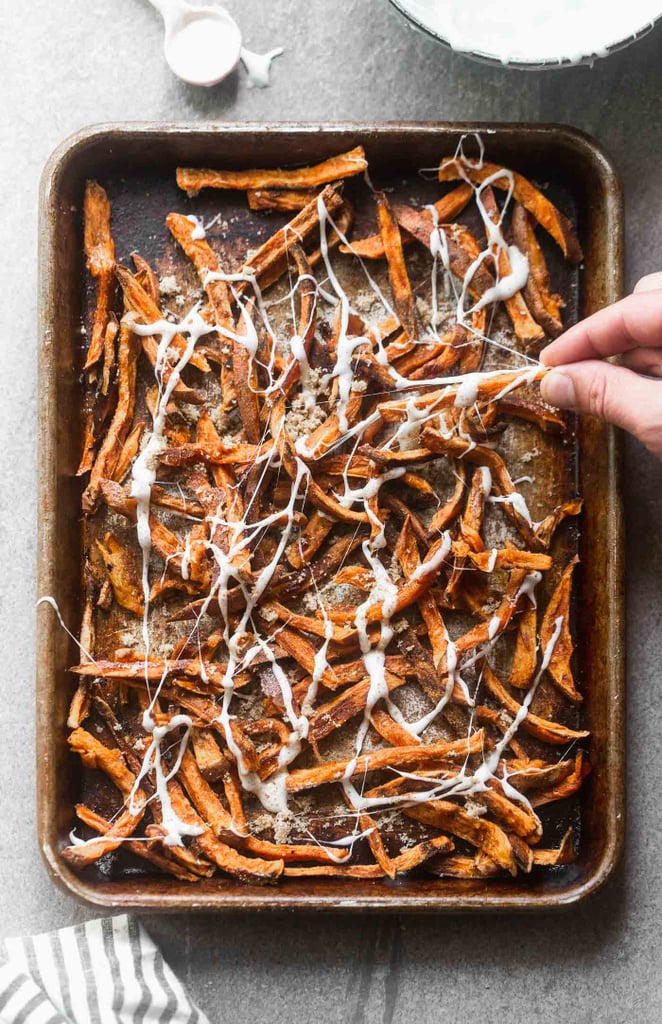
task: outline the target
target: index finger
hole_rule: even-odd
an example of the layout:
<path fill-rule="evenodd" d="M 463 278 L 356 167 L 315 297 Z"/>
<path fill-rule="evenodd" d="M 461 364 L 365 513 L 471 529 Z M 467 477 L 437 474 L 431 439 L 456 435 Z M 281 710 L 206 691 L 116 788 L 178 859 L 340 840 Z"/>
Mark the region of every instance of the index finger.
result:
<path fill-rule="evenodd" d="M 662 289 L 634 294 L 596 313 L 571 328 L 542 351 L 540 358 L 545 365 L 555 366 L 587 359 L 605 358 L 643 347 L 662 347 Z"/>

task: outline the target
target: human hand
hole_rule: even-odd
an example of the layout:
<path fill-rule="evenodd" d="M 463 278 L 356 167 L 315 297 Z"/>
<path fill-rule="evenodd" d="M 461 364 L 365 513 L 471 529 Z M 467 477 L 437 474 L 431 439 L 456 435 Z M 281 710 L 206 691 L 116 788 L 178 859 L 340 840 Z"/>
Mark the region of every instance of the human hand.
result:
<path fill-rule="evenodd" d="M 658 457 L 662 459 L 662 272 L 646 276 L 638 282 L 632 295 L 602 310 L 571 328 L 543 350 L 540 358 L 544 365 L 554 368 L 541 380 L 541 395 L 552 406 L 597 416 L 628 431 L 635 436 Z M 614 355 L 621 355 L 620 366 L 603 360 Z"/>

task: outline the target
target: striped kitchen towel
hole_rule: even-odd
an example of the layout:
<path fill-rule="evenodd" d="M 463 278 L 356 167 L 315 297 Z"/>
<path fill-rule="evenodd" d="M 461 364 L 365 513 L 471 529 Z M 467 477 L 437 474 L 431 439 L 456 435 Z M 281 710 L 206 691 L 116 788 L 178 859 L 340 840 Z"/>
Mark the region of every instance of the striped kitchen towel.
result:
<path fill-rule="evenodd" d="M 208 1020 L 195 1006 L 151 939 L 135 919 L 122 916 L 98 920 L 27 938 L 11 938 L 0 944 L 0 1023 L 5 1024 L 157 1024 L 208 1024 Z"/>

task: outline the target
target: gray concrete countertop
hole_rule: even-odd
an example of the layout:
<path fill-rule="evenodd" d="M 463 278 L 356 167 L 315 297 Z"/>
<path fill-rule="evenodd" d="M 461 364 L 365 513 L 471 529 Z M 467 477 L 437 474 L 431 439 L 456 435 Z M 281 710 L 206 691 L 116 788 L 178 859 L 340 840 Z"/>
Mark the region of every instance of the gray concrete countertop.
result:
<path fill-rule="evenodd" d="M 4 5 L 0 50 L 1 283 L 0 464 L 0 551 L 5 578 L 1 588 L 2 735 L 0 745 L 0 934 L 45 930 L 93 915 L 52 887 L 41 864 L 34 829 L 33 723 L 36 380 L 36 198 L 39 175 L 47 155 L 60 140 L 83 125 L 109 120 L 193 119 L 378 119 L 482 119 L 566 122 L 591 132 L 612 155 L 626 185 L 628 284 L 662 264 L 662 29 L 595 67 L 534 74 L 489 68 L 447 52 L 409 28 L 385 0 L 233 0 L 227 4 L 241 21 L 247 45 L 263 50 L 282 43 L 288 52 L 276 62 L 269 91 L 249 91 L 241 74 L 211 92 L 181 86 L 170 75 L 161 59 L 161 31 L 156 14 L 141 0 L 34 0 Z M 626 466 L 629 700 L 628 847 L 623 869 L 608 890 L 590 904 L 561 916 L 441 918 L 327 917 L 146 917 L 145 924 L 213 1021 L 364 1024 L 471 1020 L 523 1022 L 553 1020 L 558 1024 L 646 1024 L 662 1020 L 662 797 L 658 768 L 662 754 L 662 707 L 659 676 L 662 651 L 662 466 L 629 441 Z"/>

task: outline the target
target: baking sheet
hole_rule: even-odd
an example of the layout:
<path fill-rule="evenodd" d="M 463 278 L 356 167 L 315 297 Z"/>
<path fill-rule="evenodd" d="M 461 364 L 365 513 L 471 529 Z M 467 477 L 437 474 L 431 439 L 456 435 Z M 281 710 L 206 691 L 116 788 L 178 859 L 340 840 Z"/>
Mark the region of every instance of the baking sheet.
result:
<path fill-rule="evenodd" d="M 568 901 L 570 893 L 593 887 L 615 860 L 620 836 L 621 722 L 619 571 L 619 516 L 615 460 L 607 430 L 599 425 L 581 424 L 578 436 L 581 459 L 574 442 L 554 449 L 554 456 L 536 460 L 536 492 L 544 496 L 544 505 L 530 504 L 534 519 L 574 492 L 578 481 L 587 500 L 581 539 L 571 525 L 559 536 L 566 549 L 560 563 L 581 543 L 583 562 L 577 601 L 578 678 L 588 696 L 584 714 L 594 735 L 591 753 L 594 773 L 578 803 L 546 812 L 561 832 L 569 821 L 584 823 L 579 861 L 562 869 L 512 881 L 464 882 L 414 878 L 387 884 L 337 880 L 288 880 L 269 892 L 218 877 L 189 889 L 170 879 L 134 878 L 132 862 L 121 854 L 89 878 L 76 879 L 56 857 L 71 824 L 71 808 L 80 791 L 80 771 L 65 750 L 63 690 L 52 693 L 57 674 L 64 689 L 72 690 L 63 669 L 78 659 L 42 618 L 51 647 L 40 662 L 40 697 L 56 709 L 39 743 L 50 744 L 62 770 L 46 779 L 40 795 L 42 842 L 59 877 L 84 896 L 105 902 L 152 905 L 162 897 L 164 905 L 261 906 L 333 905 L 340 900 L 395 908 L 492 905 L 531 906 Z M 124 262 L 136 247 L 163 274 L 194 275 L 169 239 L 162 223 L 170 209 L 222 218 L 208 236 L 229 264 L 273 232 L 287 217 L 274 214 L 257 215 L 264 227 L 262 239 L 254 233 L 256 215 L 247 211 L 244 194 L 204 192 L 191 202 L 174 185 L 174 166 L 183 159 L 226 166 L 275 165 L 315 161 L 358 142 L 365 144 L 373 178 L 397 200 L 422 202 L 438 198 L 439 186 L 415 173 L 419 167 L 431 167 L 454 150 L 459 132 L 446 127 L 396 126 L 379 128 L 248 130 L 242 127 L 225 131 L 172 129 L 149 133 L 149 145 L 138 146 L 144 128 L 111 130 L 72 146 L 45 177 L 44 199 L 48 221 L 44 316 L 46 350 L 42 350 L 43 414 L 46 448 L 42 458 L 42 493 L 55 483 L 77 518 L 77 485 L 70 479 L 78 456 L 79 425 L 45 403 L 56 377 L 73 397 L 72 366 L 79 365 L 83 339 L 78 329 L 85 304 L 80 210 L 84 177 L 97 176 L 110 193 L 118 258 Z M 566 300 L 565 322 L 618 291 L 618 189 L 601 155 L 581 139 L 559 130 L 518 128 L 487 132 L 488 158 L 534 174 L 538 166 L 552 198 L 571 216 L 576 209 L 581 239 L 588 253 L 582 280 L 549 249 L 552 279 Z M 55 587 L 40 587 L 40 593 L 53 592 L 73 623 L 80 619 L 75 570 L 78 538 L 58 504 L 42 529 L 41 580 L 53 580 L 53 555 L 63 563 Z M 526 474 L 526 455 L 542 436 L 534 427 L 523 426 L 508 461 L 514 476 Z M 615 553 L 608 579 L 600 579 L 595 553 L 606 542 Z M 355 236 L 369 232 L 370 205 L 359 201 Z M 54 292 L 52 274 L 57 261 L 68 284 L 64 294 Z M 599 606 L 599 629 L 584 616 L 589 608 Z M 596 652 L 610 672 L 596 680 Z M 612 516 L 595 514 L 601 501 L 613 506 Z M 605 705 L 598 696 L 602 686 L 610 687 L 611 701 Z M 610 213 L 616 230 L 606 235 L 604 212 Z M 612 741 L 601 750 L 600 734 L 607 731 Z M 605 471 L 595 475 L 597 453 Z M 602 793 L 600 806 L 587 793 Z M 261 141 L 260 156 L 250 151 Z M 565 722 L 575 726 L 575 712 Z M 603 230 L 596 231 L 599 211 Z M 361 187 L 351 182 L 350 195 Z M 53 420 L 60 440 L 53 438 Z"/>

